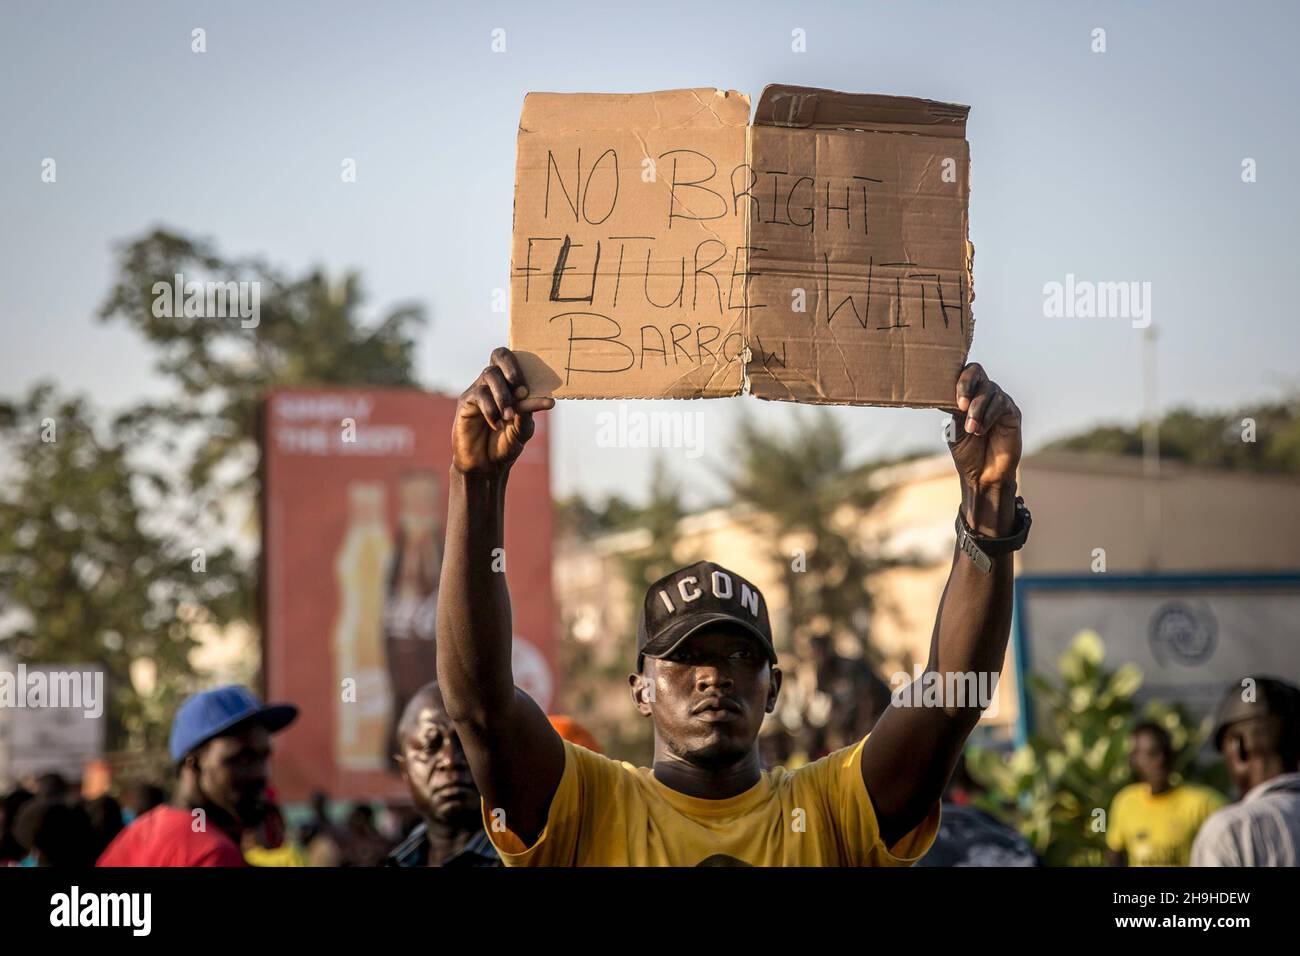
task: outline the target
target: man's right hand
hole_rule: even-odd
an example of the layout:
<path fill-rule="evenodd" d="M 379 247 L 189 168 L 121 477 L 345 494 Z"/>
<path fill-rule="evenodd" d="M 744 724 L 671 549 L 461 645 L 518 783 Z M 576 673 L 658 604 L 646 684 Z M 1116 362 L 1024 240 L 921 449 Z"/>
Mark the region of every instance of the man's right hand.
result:
<path fill-rule="evenodd" d="M 462 474 L 492 476 L 504 474 L 519 456 L 534 431 L 533 412 L 551 409 L 555 404 L 553 398 L 532 398 L 516 357 L 508 348 L 500 347 L 492 352 L 489 364 L 470 387 L 460 396 L 453 432 L 453 467 Z"/>
<path fill-rule="evenodd" d="M 516 357 L 505 347 L 494 350 L 489 365 L 460 398 L 455 417 L 443 568 L 438 595 L 437 668 L 446 714 L 452 719 L 476 783 L 495 820 L 498 809 L 506 814 L 507 828 L 527 844 L 533 843 L 546 825 L 550 804 L 563 776 L 566 758 L 564 744 L 537 703 L 514 685 L 511 663 L 513 626 L 506 576 L 496 561 L 505 540 L 505 476 L 534 432 L 533 413 L 554 407 L 554 399 L 530 396 Z"/>

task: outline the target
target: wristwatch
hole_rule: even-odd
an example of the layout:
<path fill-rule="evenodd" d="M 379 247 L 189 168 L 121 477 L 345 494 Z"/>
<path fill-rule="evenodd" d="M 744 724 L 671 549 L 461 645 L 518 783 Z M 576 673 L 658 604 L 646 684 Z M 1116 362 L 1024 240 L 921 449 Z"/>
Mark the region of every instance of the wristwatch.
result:
<path fill-rule="evenodd" d="M 956 522 L 957 545 L 975 564 L 983 572 L 990 573 L 992 568 L 992 558 L 1020 550 L 1027 540 L 1032 519 L 1031 515 L 1024 503 L 1023 497 L 1018 496 L 1015 500 L 1015 514 L 1017 521 L 1017 530 L 1008 536 L 999 538 L 978 535 L 968 525 L 960 508 Z"/>

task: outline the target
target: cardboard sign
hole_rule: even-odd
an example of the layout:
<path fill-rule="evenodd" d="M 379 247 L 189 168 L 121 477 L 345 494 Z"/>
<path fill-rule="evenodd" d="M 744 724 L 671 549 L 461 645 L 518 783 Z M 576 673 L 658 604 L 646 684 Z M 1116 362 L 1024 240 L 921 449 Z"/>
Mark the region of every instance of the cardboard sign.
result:
<path fill-rule="evenodd" d="M 512 258 L 510 347 L 518 354 L 535 393 L 561 398 L 701 398 L 744 394 L 802 402 L 949 407 L 973 336 L 971 250 L 968 240 L 969 149 L 964 135 L 968 107 L 917 99 L 769 85 L 749 125 L 749 98 L 732 90 L 692 89 L 629 95 L 532 93 L 526 96 L 519 131 Z"/>

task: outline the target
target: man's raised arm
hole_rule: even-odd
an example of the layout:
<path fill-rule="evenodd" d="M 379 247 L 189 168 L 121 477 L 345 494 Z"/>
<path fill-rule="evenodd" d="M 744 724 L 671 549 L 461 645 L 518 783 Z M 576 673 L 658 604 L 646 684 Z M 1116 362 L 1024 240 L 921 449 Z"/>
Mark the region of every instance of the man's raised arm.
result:
<path fill-rule="evenodd" d="M 926 706 L 934 697 L 905 694 L 909 706 L 891 703 L 871 733 L 863 753 L 862 774 L 876 812 L 882 838 L 889 847 L 921 823 L 942 794 L 968 736 L 980 718 L 980 694 L 990 691 L 1003 663 L 1011 622 L 1013 559 L 1010 553 L 992 556 L 990 570 L 982 570 L 971 557 L 955 547 L 954 562 L 937 614 L 925 679 L 942 683 L 942 706 Z M 1013 400 L 986 376 L 979 364 L 966 365 L 957 383 L 957 412 L 952 416 L 958 439 L 950 447 L 961 479 L 963 516 L 974 534 L 986 538 L 1005 538 L 1017 532 L 1016 473 L 1021 453 L 1021 415 Z M 959 689 L 964 700 L 950 699 L 948 692 Z"/>
<path fill-rule="evenodd" d="M 507 348 L 495 349 L 488 367 L 460 397 L 454 426 L 447 531 L 439 593 L 437 631 L 437 672 L 447 713 L 454 723 L 475 780 L 489 810 L 504 809 L 506 827 L 530 846 L 540 833 L 564 769 L 564 745 L 537 704 L 514 686 L 511 666 L 512 616 L 504 569 L 504 501 L 509 470 L 534 432 L 533 413 L 553 407 L 553 398 L 531 398 L 516 359 Z"/>

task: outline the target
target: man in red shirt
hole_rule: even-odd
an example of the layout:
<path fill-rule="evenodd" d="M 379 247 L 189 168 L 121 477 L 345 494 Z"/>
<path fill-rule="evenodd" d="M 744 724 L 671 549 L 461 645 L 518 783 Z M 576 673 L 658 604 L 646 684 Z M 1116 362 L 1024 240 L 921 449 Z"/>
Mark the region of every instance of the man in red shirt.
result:
<path fill-rule="evenodd" d="M 116 837 L 99 859 L 97 866 L 245 866 L 238 844 L 242 831 L 258 824 L 266 811 L 267 764 L 271 753 L 270 735 L 284 728 L 297 717 L 298 709 L 291 705 L 263 705 L 249 689 L 232 685 L 199 693 L 183 702 L 174 719 L 170 742 L 171 755 L 178 765 L 178 782 L 172 804 L 159 806 L 139 817 Z"/>

